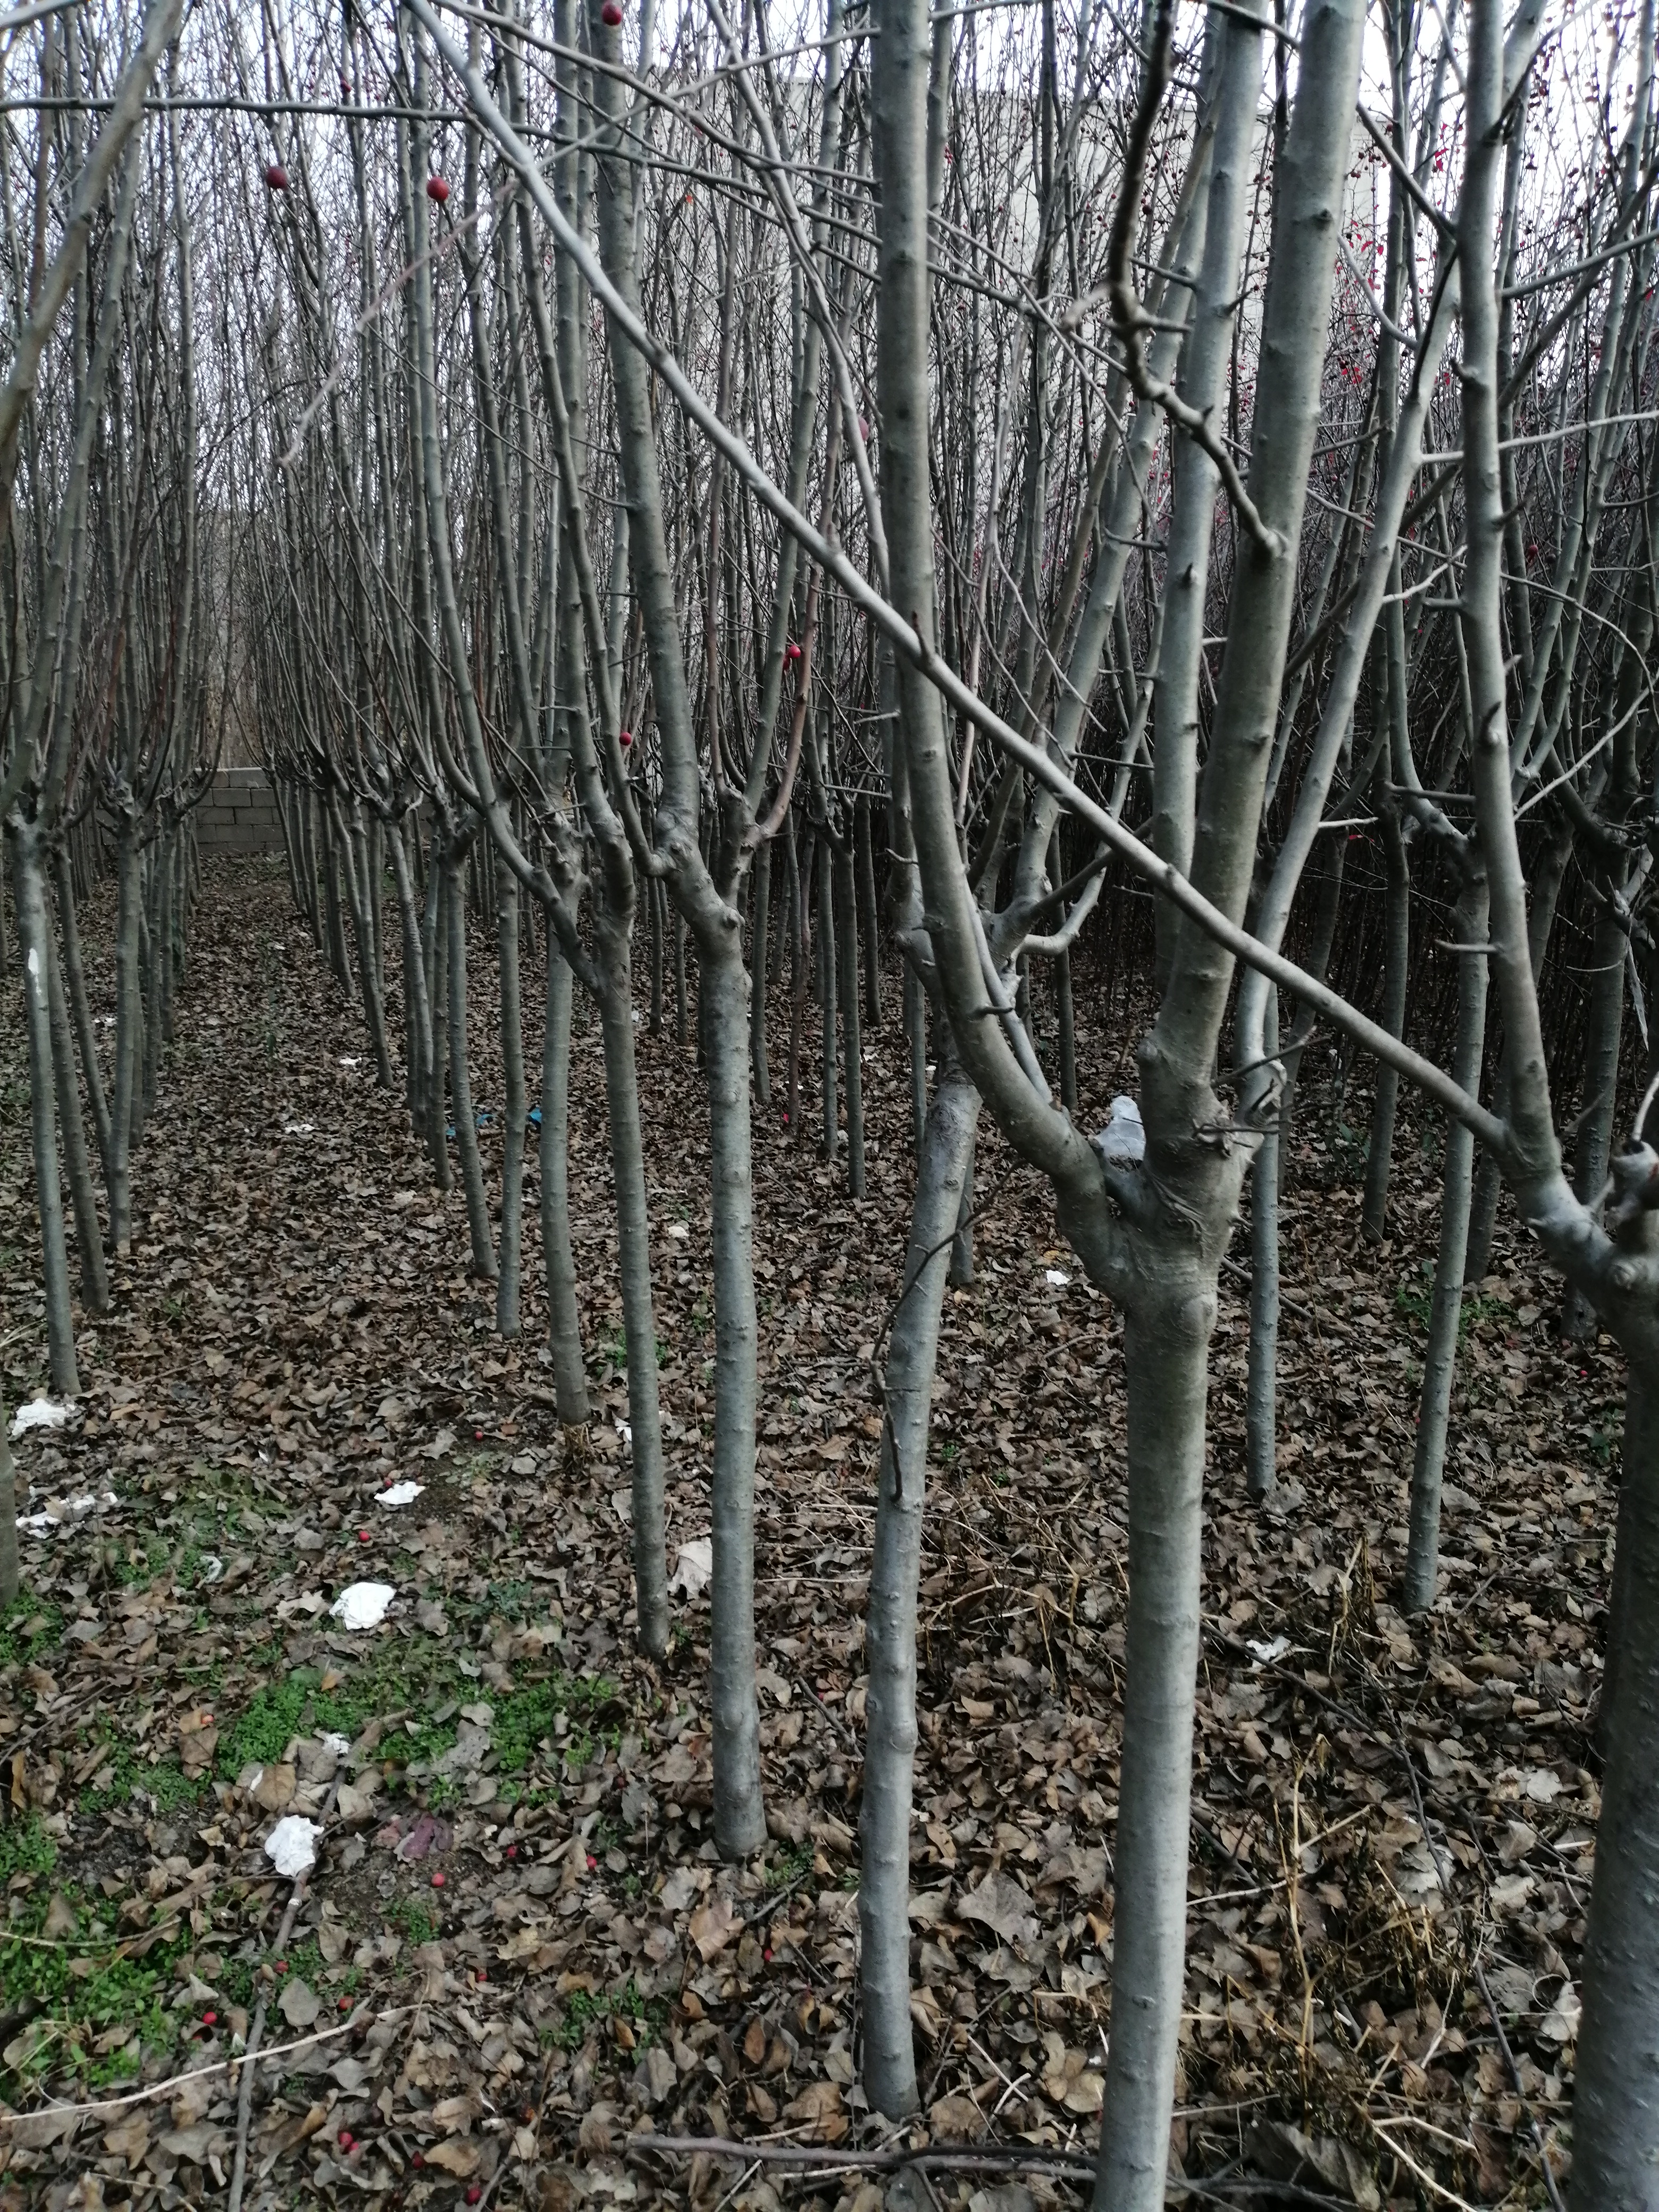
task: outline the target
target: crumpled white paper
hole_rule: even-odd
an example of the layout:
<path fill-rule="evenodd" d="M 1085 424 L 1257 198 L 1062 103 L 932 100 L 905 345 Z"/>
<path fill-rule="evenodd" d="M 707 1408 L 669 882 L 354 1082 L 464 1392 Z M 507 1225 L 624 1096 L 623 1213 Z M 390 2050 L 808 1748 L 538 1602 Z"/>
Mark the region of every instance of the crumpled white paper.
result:
<path fill-rule="evenodd" d="M 405 1480 L 394 1484 L 386 1490 L 375 1494 L 374 1501 L 378 1505 L 387 1508 L 398 1508 L 411 1504 L 422 1492 L 423 1486 L 411 1480 Z"/>
<path fill-rule="evenodd" d="M 712 1537 L 695 1539 L 679 1548 L 675 1569 L 667 1583 L 670 1592 L 683 1591 L 688 1601 L 695 1601 L 707 1588 L 713 1576 Z"/>
<path fill-rule="evenodd" d="M 20 1530 L 36 1536 L 49 1535 L 72 1526 L 94 1514 L 113 1508 L 119 1502 L 113 1491 L 97 1494 L 87 1493 L 68 1498 L 50 1501 L 46 1510 L 18 1517 L 17 1525 Z"/>
<path fill-rule="evenodd" d="M 348 1586 L 337 1598 L 330 1609 L 330 1615 L 349 1630 L 368 1630 L 380 1624 L 396 1593 L 393 1586 L 374 1582 L 359 1582 Z"/>
<path fill-rule="evenodd" d="M 307 1873 L 316 1864 L 316 1842 L 323 1832 L 320 1826 L 302 1815 L 287 1815 L 279 1820 L 264 1843 L 264 1852 L 279 1875 L 291 1880 Z"/>
<path fill-rule="evenodd" d="M 55 1402 L 44 1395 L 18 1407 L 10 1424 L 10 1436 L 15 1441 L 33 1429 L 56 1429 L 63 1427 L 68 1420 L 70 1409 L 68 1404 Z"/>

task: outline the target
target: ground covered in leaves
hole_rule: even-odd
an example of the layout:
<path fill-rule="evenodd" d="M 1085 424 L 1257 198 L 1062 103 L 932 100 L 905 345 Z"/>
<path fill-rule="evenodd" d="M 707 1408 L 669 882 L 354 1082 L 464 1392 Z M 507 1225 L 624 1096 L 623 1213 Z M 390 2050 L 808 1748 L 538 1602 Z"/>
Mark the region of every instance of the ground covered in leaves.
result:
<path fill-rule="evenodd" d="M 263 1996 L 268 2023 L 248 2105 L 246 2203 L 410 2205 L 971 2206 L 977 2212 L 1083 2201 L 1107 2044 L 1125 1564 L 1120 1322 L 1060 1249 L 1042 1188 L 987 1129 L 978 1158 L 977 1280 L 949 1300 L 937 1396 L 914 1850 L 915 2017 L 927 2113 L 902 2130 L 866 2111 L 857 2084 L 856 1899 L 864 1601 L 878 1423 L 871 1375 L 898 1281 L 911 1180 L 895 981 L 866 1066 L 871 1195 L 860 1204 L 772 1111 L 756 1121 L 763 1374 L 758 1599 L 769 1849 L 747 1867 L 722 1867 L 711 1844 L 706 1596 L 682 1605 L 667 1663 L 637 1660 L 629 1601 L 625 1382 L 597 1026 L 577 1014 L 571 1164 L 593 1421 L 567 1436 L 554 1413 L 533 1256 L 520 1343 L 491 1334 L 492 1292 L 468 1278 L 463 1200 L 435 1192 L 399 1100 L 376 1091 L 359 1023 L 291 909 L 280 863 L 209 873 L 112 1315 L 81 1327 L 83 1393 L 67 1428 L 21 1437 L 26 1591 L 0 1629 L 0 2207 L 178 2206 L 222 2195 L 236 2154 L 240 2049 Z M 1565 2166 L 1578 1966 L 1598 1803 L 1591 1740 L 1617 1479 L 1620 1372 L 1611 1350 L 1561 1344 L 1554 1290 L 1507 1229 L 1469 1319 L 1455 1401 L 1442 1605 L 1409 1626 L 1395 1608 L 1437 1202 L 1438 1132 L 1406 1127 L 1395 1241 L 1376 1252 L 1357 1237 L 1359 1100 L 1331 1062 L 1306 1070 L 1285 1224 L 1280 1495 L 1265 1513 L 1242 1495 L 1245 1307 L 1231 1276 L 1218 1335 L 1184 2026 L 1171 2202 L 1540 2205 L 1540 2148 Z M 702 1105 L 690 1050 L 641 1033 L 671 1492 L 670 1552 L 707 1534 L 713 1344 Z M 0 1039 L 0 1365 L 10 1407 L 44 1386 L 23 1066 L 12 1024 Z M 1088 977 L 1079 987 L 1087 1115 L 1128 1081 L 1130 1024 L 1093 1019 Z M 262 1848 L 279 1816 L 322 1823 L 321 1860 L 279 1948 L 290 1893 Z M 474 959 L 474 1080 L 489 1162 L 499 1088 L 486 947 Z M 383 1626 L 352 1633 L 327 1608 L 359 1580 L 396 1589 Z M 644 2136 L 744 2140 L 765 2159 L 642 2148 Z M 106 899 L 88 918 L 94 993 L 110 1004 Z"/>

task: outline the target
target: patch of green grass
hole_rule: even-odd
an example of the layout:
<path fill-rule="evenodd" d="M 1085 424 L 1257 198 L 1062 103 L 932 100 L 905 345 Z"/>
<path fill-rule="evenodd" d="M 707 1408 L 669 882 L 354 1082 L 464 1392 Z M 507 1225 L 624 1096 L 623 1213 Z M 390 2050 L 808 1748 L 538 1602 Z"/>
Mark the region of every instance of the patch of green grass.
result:
<path fill-rule="evenodd" d="M 440 1923 L 435 1913 L 425 1899 L 416 1896 L 395 1900 L 386 1910 L 384 1917 L 392 1927 L 400 1931 L 410 1944 L 418 1946 L 432 1941 L 438 1933 Z"/>
<path fill-rule="evenodd" d="M 580 2047 L 592 2030 L 615 2017 L 627 2018 L 639 2045 L 645 2045 L 661 2033 L 668 2012 L 662 1999 L 644 1999 L 631 1978 L 617 1990 L 591 1991 L 579 1990 L 570 1992 L 556 2021 L 541 2032 L 544 2044 L 572 2053 Z"/>
<path fill-rule="evenodd" d="M 25 1587 L 0 1616 L 0 1668 L 34 1664 L 40 1655 L 56 1647 L 61 1638 L 64 1614 L 56 1605 L 38 1602 Z"/>
<path fill-rule="evenodd" d="M 162 1759 L 153 1765 L 145 1765 L 127 1743 L 110 1741 L 106 1766 L 114 1769 L 108 1784 L 82 1789 L 76 1801 L 76 1810 L 83 1815 L 112 1809 L 130 1803 L 135 1787 L 153 1800 L 158 1814 L 169 1814 L 198 1803 L 208 1787 L 206 1778 L 188 1778 L 176 1762 Z"/>
<path fill-rule="evenodd" d="M 167 2004 L 177 1961 L 195 1940 L 186 1922 L 158 1940 L 118 1934 L 111 1906 L 70 1887 L 57 1893 L 75 1918 L 74 1934 L 48 1937 L 43 1933 L 53 1897 L 43 1881 L 30 1893 L 13 1894 L 9 1918 L 0 1936 L 0 1986 L 10 2004 L 33 2008 L 14 2068 L 0 2063 L 0 2084 L 9 2096 L 33 2077 L 69 2069 L 95 2087 L 132 2072 L 138 2058 L 130 2047 L 135 2036 L 141 2048 L 167 2052 L 176 2045 L 188 2019 Z M 131 2031 L 121 2049 L 100 2058 L 92 2047 L 106 2031 L 118 2027 Z M 27 1837 L 28 1823 L 0 1833 L 0 1853 L 20 1834 Z M 19 1871 L 49 1872 L 49 1858 L 45 1864 Z"/>
<path fill-rule="evenodd" d="M 781 1851 L 766 1870 L 765 1883 L 768 1889 L 775 1890 L 788 1887 L 811 1871 L 814 1858 L 814 1847 L 811 1842 L 805 1840 Z"/>
<path fill-rule="evenodd" d="M 56 1864 L 56 1844 L 45 1828 L 38 1813 L 32 1812 L 21 1820 L 15 1820 L 0 1826 L 0 1883 L 9 1883 L 15 1876 L 49 1874 Z"/>

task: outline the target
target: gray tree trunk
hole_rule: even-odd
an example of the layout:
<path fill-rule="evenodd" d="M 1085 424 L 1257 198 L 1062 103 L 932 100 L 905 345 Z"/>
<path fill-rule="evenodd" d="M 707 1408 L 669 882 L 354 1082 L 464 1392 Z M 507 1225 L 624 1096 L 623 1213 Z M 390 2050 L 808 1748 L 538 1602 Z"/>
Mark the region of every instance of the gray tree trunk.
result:
<path fill-rule="evenodd" d="M 914 1761 L 917 1739 L 917 1597 L 927 1478 L 929 1419 L 949 1249 L 955 1231 L 979 1108 L 978 1093 L 955 1064 L 942 1071 L 927 1113 L 903 1281 L 886 1349 L 875 1529 L 866 1627 L 866 1659 L 869 1677 L 861 1819 L 860 1987 L 864 2025 L 862 2084 L 872 2110 L 895 2119 L 919 2108 L 910 2004 L 909 1845 Z"/>
<path fill-rule="evenodd" d="M 52 1051 L 64 1171 L 69 1182 L 75 1224 L 82 1301 L 91 1313 L 101 1315 L 109 1310 L 109 1286 L 95 1193 L 85 1136 L 70 1024 L 55 941 L 48 915 L 43 940 L 47 959 Z"/>
<path fill-rule="evenodd" d="M 464 849 L 452 849 L 445 854 L 447 957 L 447 1000 L 451 1093 L 457 1145 L 468 1215 L 472 1273 L 482 1280 L 495 1281 L 497 1268 L 478 1147 L 475 1111 L 471 1091 L 467 1044 L 466 895 Z"/>
<path fill-rule="evenodd" d="M 539 1150 L 541 1224 L 549 1301 L 549 1337 L 559 1418 L 568 1428 L 586 1425 L 589 1417 L 570 1221 L 568 1183 L 568 1105 L 573 977 L 550 928 L 548 942 Z"/>
<path fill-rule="evenodd" d="M 29 1058 L 32 1138 L 38 1205 L 42 1235 L 46 1328 L 52 1387 L 62 1398 L 78 1395 L 79 1385 L 58 1165 L 49 982 L 51 957 L 38 830 L 31 822 L 14 819 L 9 837 Z"/>
<path fill-rule="evenodd" d="M 850 847 L 836 854 L 836 872 L 838 881 L 840 992 L 845 1055 L 848 1191 L 855 1198 L 863 1198 L 866 1188 L 862 1092 L 862 1048 L 859 981 L 859 942 L 854 855 Z"/>
<path fill-rule="evenodd" d="M 1474 1170 L 1474 1137 L 1465 1122 L 1451 1121 L 1446 1140 L 1440 1242 L 1429 1326 L 1412 1482 L 1404 1605 L 1407 1613 L 1423 1612 L 1433 1605 L 1437 1577 L 1442 1484 L 1451 1395 L 1462 1317 Z M 1460 953 L 1456 1036 L 1451 1069 L 1454 1079 L 1472 1096 L 1478 1091 L 1486 1024 L 1487 963 L 1483 953 Z M 1460 945 L 1484 945 L 1488 933 L 1489 896 L 1486 872 L 1471 850 L 1452 926 Z"/>
<path fill-rule="evenodd" d="M 520 1334 L 523 1177 L 527 1109 L 523 1045 L 520 954 L 520 892 L 517 878 L 504 866 L 496 871 L 496 932 L 503 1066 L 501 1206 L 497 1254 L 496 1329 L 504 1339 L 514 1339 Z"/>

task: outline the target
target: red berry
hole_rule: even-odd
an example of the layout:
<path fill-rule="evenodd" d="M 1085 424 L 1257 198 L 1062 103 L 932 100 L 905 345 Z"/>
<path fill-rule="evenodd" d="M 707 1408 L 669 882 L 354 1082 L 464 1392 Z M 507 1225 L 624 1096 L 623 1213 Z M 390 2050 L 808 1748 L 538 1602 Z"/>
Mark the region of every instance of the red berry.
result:
<path fill-rule="evenodd" d="M 353 2139 L 349 2129 L 343 2128 L 338 2132 L 337 2141 L 341 2147 L 349 2148 Z"/>
<path fill-rule="evenodd" d="M 450 193 L 450 187 L 447 180 L 441 176 L 434 175 L 428 179 L 425 190 L 428 198 L 441 206 L 447 202 Z"/>
<path fill-rule="evenodd" d="M 435 1888 L 444 1887 L 446 1876 L 441 1872 L 436 1872 L 432 1875 L 431 1880 L 432 1886 Z"/>
<path fill-rule="evenodd" d="M 480 1429 L 475 1431 L 475 1441 L 482 1441 L 483 1437 L 483 1431 Z"/>
<path fill-rule="evenodd" d="M 203 2025 L 208 2027 L 211 2027 L 216 2024 L 216 2012 L 210 2010 L 204 2013 L 202 2016 Z"/>
<path fill-rule="evenodd" d="M 286 169 L 279 164 L 272 163 L 267 167 L 264 172 L 264 180 L 269 189 L 278 193 L 289 190 L 289 179 Z"/>
<path fill-rule="evenodd" d="M 423 2168 L 425 2162 L 423 2155 L 420 2152 L 416 2152 L 411 2158 L 410 2163 L 412 2167 L 416 2169 Z"/>
<path fill-rule="evenodd" d="M 794 663 L 799 661 L 802 656 L 802 648 L 797 642 L 792 641 L 787 647 L 786 659 L 790 662 Z"/>
<path fill-rule="evenodd" d="M 343 1996 L 338 2000 L 338 2008 L 342 2011 L 349 2011 L 351 2008 L 351 2001 L 349 1997 Z"/>
<path fill-rule="evenodd" d="M 280 1960 L 275 1962 L 275 1972 L 283 1973 L 287 1971 L 287 1960 Z"/>
<path fill-rule="evenodd" d="M 629 746 L 633 741 L 633 735 L 630 730 L 624 728 L 619 732 L 619 742 L 623 748 Z"/>
<path fill-rule="evenodd" d="M 599 1863 L 595 1856 L 589 1854 L 586 1857 L 586 1868 L 590 1872 L 597 1869 Z"/>
<path fill-rule="evenodd" d="M 470 2205 L 477 2204 L 481 2200 L 483 2192 L 481 2185 L 476 2183 L 469 2185 L 465 2193 L 465 2202 Z M 617 13 L 620 15 L 619 9 Z"/>
<path fill-rule="evenodd" d="M 362 1528 L 358 1533 L 359 1542 L 367 1543 L 372 1540 L 370 1530 Z"/>
<path fill-rule="evenodd" d="M 602 21 L 608 27 L 616 28 L 620 27 L 623 19 L 623 12 L 618 0 L 606 0 L 601 10 Z"/>
<path fill-rule="evenodd" d="M 517 1846 L 510 1844 L 506 1849 L 505 1856 L 508 1860 L 515 1859 L 517 1855 Z"/>

